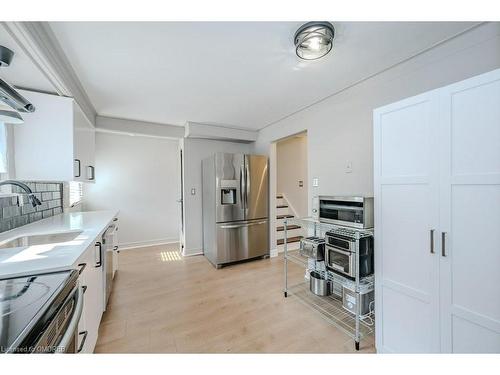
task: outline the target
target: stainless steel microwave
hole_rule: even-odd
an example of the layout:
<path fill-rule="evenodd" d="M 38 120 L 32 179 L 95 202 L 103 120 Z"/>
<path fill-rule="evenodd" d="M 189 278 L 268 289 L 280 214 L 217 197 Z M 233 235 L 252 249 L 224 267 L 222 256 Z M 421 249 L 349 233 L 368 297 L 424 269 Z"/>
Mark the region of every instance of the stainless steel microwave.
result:
<path fill-rule="evenodd" d="M 319 196 L 313 198 L 313 217 L 321 222 L 329 223 L 361 229 L 373 228 L 374 216 L 374 202 L 373 197 L 351 196 Z"/>

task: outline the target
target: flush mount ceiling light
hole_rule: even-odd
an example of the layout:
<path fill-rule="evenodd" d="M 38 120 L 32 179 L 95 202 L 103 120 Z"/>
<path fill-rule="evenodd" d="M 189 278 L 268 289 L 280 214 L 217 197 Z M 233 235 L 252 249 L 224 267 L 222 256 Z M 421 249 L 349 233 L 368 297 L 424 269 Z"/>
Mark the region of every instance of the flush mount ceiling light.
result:
<path fill-rule="evenodd" d="M 308 22 L 300 27 L 295 34 L 294 40 L 297 56 L 306 60 L 313 60 L 318 59 L 328 54 L 331 50 L 333 46 L 334 28 L 332 24 L 328 22 L 319 22 L 316 21 L 312 22 Z"/>

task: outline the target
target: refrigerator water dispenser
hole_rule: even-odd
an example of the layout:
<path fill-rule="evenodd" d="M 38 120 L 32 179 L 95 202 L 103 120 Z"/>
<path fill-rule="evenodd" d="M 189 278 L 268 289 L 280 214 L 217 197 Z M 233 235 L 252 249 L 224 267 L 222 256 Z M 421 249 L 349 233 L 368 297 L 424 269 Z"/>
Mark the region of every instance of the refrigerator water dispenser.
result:
<path fill-rule="evenodd" d="M 236 188 L 223 188 L 225 189 L 221 189 L 221 204 L 223 205 L 232 204 L 236 204 Z"/>

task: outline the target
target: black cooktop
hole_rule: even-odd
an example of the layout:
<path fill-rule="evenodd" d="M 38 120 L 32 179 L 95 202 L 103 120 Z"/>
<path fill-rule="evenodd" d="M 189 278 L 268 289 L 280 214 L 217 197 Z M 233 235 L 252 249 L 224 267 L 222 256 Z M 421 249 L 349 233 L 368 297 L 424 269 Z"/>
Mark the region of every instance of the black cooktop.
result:
<path fill-rule="evenodd" d="M 64 287 L 70 277 L 71 271 L 64 271 L 55 273 L 26 276 L 0 280 L 0 351 L 1 353 L 10 351 L 20 343 L 29 333 L 40 317 L 50 306 Z"/>

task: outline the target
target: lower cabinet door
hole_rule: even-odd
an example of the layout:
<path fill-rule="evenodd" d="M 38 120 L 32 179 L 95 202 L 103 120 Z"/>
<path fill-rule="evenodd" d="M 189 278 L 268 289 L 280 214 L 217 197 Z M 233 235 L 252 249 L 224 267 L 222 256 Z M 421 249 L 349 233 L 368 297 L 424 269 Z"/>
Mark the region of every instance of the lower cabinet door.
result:
<path fill-rule="evenodd" d="M 102 266 L 103 262 L 96 262 L 96 250 L 93 244 L 85 252 L 79 260 L 77 264 L 86 264 L 79 277 L 80 285 L 85 286 L 84 301 L 84 305 L 81 319 L 79 325 L 79 336 L 78 343 L 81 353 L 93 353 L 97 340 L 99 327 L 103 311 L 103 298 L 104 293 L 103 286 L 103 270 Z"/>
<path fill-rule="evenodd" d="M 86 300 L 87 294 L 86 292 L 88 288 L 86 284 L 86 273 L 85 268 L 81 274 L 80 273 L 79 280 L 80 286 L 84 289 L 84 293 L 83 297 L 84 305 L 78 326 L 77 352 L 78 353 L 89 353 L 88 347 L 87 340 L 88 333 L 86 325 Z"/>
<path fill-rule="evenodd" d="M 87 250 L 80 258 L 78 261 L 77 266 L 80 271 L 79 280 L 80 286 L 84 289 L 83 300 L 84 303 L 81 317 L 78 326 L 77 353 L 92 353 L 94 348 L 89 344 L 88 337 L 89 332 L 88 329 L 88 312 L 87 312 L 91 305 L 91 301 L 89 301 L 89 281 L 91 284 L 91 277 L 93 262 L 92 253 Z"/>
<path fill-rule="evenodd" d="M 217 225 L 217 263 L 223 263 L 230 262 L 262 256 L 269 253 L 269 241 L 268 220 L 255 220 L 257 221 L 248 222 L 226 223 Z"/>
<path fill-rule="evenodd" d="M 90 270 L 88 284 L 89 288 L 87 292 L 88 296 L 87 301 L 89 305 L 86 311 L 86 321 L 88 333 L 88 341 L 93 352 L 97 341 L 99 327 L 103 312 L 103 300 L 104 296 L 103 283 L 103 265 L 98 266 L 94 265 Z"/>

